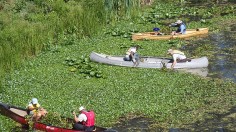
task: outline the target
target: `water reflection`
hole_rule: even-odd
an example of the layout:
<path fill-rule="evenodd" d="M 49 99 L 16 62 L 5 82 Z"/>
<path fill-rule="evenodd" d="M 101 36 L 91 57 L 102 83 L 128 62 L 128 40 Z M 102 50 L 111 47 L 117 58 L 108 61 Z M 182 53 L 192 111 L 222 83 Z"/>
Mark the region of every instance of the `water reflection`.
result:
<path fill-rule="evenodd" d="M 209 62 L 208 71 L 207 77 L 224 79 L 225 80 L 230 80 L 234 82 L 236 82 L 236 57 L 235 59 L 236 51 L 236 32 L 228 31 L 226 31 L 222 32 L 208 35 L 208 37 L 205 37 L 199 40 L 193 41 L 195 42 L 189 42 L 192 44 L 183 48 L 189 51 L 191 55 L 195 53 L 193 53 L 199 46 L 204 45 L 213 45 L 214 48 L 210 50 L 208 49 L 207 53 L 211 54 L 208 58 Z"/>
<path fill-rule="evenodd" d="M 223 79 L 229 79 L 235 82 L 236 82 L 236 63 L 235 56 L 236 54 L 234 50 L 235 50 L 236 39 L 232 36 L 235 35 L 236 35 L 236 33 L 228 32 L 221 32 L 221 33 L 210 35 L 209 38 L 212 45 L 213 43 L 216 47 L 217 52 L 215 53 L 213 58 L 210 59 L 209 72 L 209 77 L 215 77 Z"/>
<path fill-rule="evenodd" d="M 178 71 L 183 72 L 192 73 L 190 74 L 198 75 L 203 77 L 207 77 L 208 73 L 208 68 L 199 68 L 197 69 L 178 69 Z"/>

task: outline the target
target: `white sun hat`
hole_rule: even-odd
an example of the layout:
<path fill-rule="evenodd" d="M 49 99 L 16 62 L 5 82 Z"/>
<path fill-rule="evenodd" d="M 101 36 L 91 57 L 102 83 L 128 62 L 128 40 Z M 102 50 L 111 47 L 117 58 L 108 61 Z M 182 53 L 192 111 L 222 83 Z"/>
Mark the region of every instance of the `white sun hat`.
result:
<path fill-rule="evenodd" d="M 32 104 L 37 104 L 38 102 L 37 98 L 32 98 Z"/>
<path fill-rule="evenodd" d="M 79 111 L 81 111 L 85 109 L 82 105 L 80 108 L 79 106 Z"/>
<path fill-rule="evenodd" d="M 183 23 L 182 22 L 181 20 L 178 20 L 174 23 L 179 24 Z"/>

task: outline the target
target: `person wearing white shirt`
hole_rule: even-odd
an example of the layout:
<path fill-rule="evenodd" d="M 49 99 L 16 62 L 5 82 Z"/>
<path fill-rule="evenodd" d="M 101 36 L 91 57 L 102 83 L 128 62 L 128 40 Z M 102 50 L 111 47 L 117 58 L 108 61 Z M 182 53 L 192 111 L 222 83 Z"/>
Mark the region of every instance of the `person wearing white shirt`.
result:
<path fill-rule="evenodd" d="M 171 69 L 173 69 L 177 62 L 177 60 L 181 60 L 179 61 L 183 60 L 187 59 L 186 58 L 185 54 L 182 52 L 178 50 L 169 49 L 167 52 L 168 54 L 172 55 L 173 61 L 172 66 L 171 64 Z"/>

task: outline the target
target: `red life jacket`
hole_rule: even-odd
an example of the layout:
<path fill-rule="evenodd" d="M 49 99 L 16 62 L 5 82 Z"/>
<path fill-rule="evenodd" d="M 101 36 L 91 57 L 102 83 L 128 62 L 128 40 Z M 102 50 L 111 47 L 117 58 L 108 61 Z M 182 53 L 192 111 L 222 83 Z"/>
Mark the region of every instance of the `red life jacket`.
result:
<path fill-rule="evenodd" d="M 84 124 L 84 125 L 88 127 L 96 125 L 95 124 L 95 113 L 92 111 L 83 111 L 82 113 L 86 115 L 87 119 L 87 121 L 82 123 Z"/>

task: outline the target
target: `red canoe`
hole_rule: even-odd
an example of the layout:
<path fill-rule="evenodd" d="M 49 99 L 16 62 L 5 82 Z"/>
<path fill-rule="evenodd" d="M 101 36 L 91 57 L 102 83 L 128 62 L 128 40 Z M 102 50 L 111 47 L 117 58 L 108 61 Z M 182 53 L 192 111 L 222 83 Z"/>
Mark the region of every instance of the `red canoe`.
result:
<path fill-rule="evenodd" d="M 21 124 L 26 127 L 29 127 L 28 122 L 25 117 L 27 114 L 27 110 L 23 108 L 18 107 L 6 104 L 0 102 L 0 114 L 1 114 L 12 119 L 13 120 Z M 36 130 L 39 130 L 49 132 L 84 132 L 82 131 L 81 131 L 70 129 L 54 126 L 53 126 L 38 122 L 36 122 L 33 124 L 33 128 Z M 94 126 L 97 128 L 93 131 L 96 132 L 116 132 L 116 130 L 109 129 L 100 127 L 98 126 Z M 68 121 L 72 121 L 72 119 L 71 118 L 67 118 Z"/>

